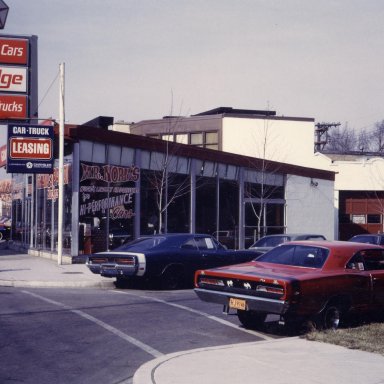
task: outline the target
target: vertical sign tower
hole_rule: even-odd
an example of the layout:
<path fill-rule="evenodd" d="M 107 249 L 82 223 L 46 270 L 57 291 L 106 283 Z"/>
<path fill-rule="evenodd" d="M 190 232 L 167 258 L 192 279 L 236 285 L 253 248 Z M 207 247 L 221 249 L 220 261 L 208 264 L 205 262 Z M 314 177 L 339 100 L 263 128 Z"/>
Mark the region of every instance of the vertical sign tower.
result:
<path fill-rule="evenodd" d="M 38 118 L 38 91 L 37 68 L 37 36 L 18 36 L 0 35 L 0 120 L 8 122 L 10 121 L 23 121 L 34 122 L 33 120 Z"/>

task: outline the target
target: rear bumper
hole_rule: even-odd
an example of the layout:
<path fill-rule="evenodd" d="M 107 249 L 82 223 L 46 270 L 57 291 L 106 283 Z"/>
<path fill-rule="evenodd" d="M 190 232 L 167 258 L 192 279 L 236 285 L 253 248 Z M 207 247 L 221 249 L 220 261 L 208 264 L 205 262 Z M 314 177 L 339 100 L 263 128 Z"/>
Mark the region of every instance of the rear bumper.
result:
<path fill-rule="evenodd" d="M 111 277 L 111 278 L 120 276 L 125 277 L 135 276 L 137 273 L 137 266 L 132 266 L 122 265 L 114 263 L 96 264 L 88 264 L 87 262 L 87 266 L 94 274 L 99 274 L 104 277 Z"/>
<path fill-rule="evenodd" d="M 271 299 L 259 297 L 250 296 L 238 294 L 232 294 L 228 292 L 215 291 L 198 288 L 193 289 L 197 295 L 201 300 L 214 303 L 221 304 L 228 307 L 230 298 L 234 298 L 241 299 L 246 301 L 247 310 L 262 312 L 273 314 L 283 315 L 287 312 L 289 305 L 286 301 Z"/>

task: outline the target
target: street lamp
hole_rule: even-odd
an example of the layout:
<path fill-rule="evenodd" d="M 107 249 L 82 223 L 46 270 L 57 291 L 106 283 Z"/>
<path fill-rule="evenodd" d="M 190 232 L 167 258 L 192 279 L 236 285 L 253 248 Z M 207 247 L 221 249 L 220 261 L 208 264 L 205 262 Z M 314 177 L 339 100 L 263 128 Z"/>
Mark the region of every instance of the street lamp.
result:
<path fill-rule="evenodd" d="M 9 9 L 9 8 L 3 0 L 0 0 L 0 29 L 4 29 L 8 13 Z"/>

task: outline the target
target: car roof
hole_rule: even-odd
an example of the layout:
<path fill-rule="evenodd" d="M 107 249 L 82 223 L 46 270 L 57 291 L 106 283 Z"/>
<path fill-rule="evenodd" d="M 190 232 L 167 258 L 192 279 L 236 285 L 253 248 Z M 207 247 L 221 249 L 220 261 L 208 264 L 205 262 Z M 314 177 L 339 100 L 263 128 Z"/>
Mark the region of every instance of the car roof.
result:
<path fill-rule="evenodd" d="M 299 245 L 303 245 L 319 247 L 326 248 L 330 250 L 333 255 L 333 258 L 328 258 L 324 265 L 323 269 L 331 269 L 335 267 L 344 267 L 347 262 L 353 255 L 359 251 L 370 249 L 378 249 L 383 250 L 382 246 L 367 243 L 363 243 L 344 241 L 316 240 L 297 240 L 284 243 L 278 246 L 279 247 L 295 244 Z"/>
<path fill-rule="evenodd" d="M 212 236 L 208 234 L 198 233 L 161 233 L 159 234 L 147 235 L 143 235 L 139 237 L 178 237 L 193 236 L 198 237 L 205 236 Z"/>
<path fill-rule="evenodd" d="M 355 235 L 352 237 L 350 238 L 352 239 L 358 237 L 383 237 L 384 235 L 384 234 L 380 233 L 381 234 L 361 234 Z"/>
<path fill-rule="evenodd" d="M 312 233 L 287 233 L 285 234 L 274 234 L 263 236 L 266 237 L 284 237 L 282 236 L 294 238 L 306 236 L 323 236 L 324 238 L 324 235 Z"/>

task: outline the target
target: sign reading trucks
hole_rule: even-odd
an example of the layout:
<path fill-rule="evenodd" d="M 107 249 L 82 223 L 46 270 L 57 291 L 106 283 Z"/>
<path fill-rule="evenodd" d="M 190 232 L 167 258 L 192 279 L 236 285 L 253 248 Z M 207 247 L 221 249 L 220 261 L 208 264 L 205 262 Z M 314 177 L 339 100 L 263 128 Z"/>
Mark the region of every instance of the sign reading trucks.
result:
<path fill-rule="evenodd" d="M 23 95 L 4 95 L 0 94 L 0 120 L 5 119 L 23 119 L 27 118 L 28 106 L 27 101 L 28 103 L 28 97 Z"/>
<path fill-rule="evenodd" d="M 7 164 L 7 173 L 53 173 L 53 141 L 54 135 L 53 126 L 32 125 L 10 124 L 8 127 Z"/>

